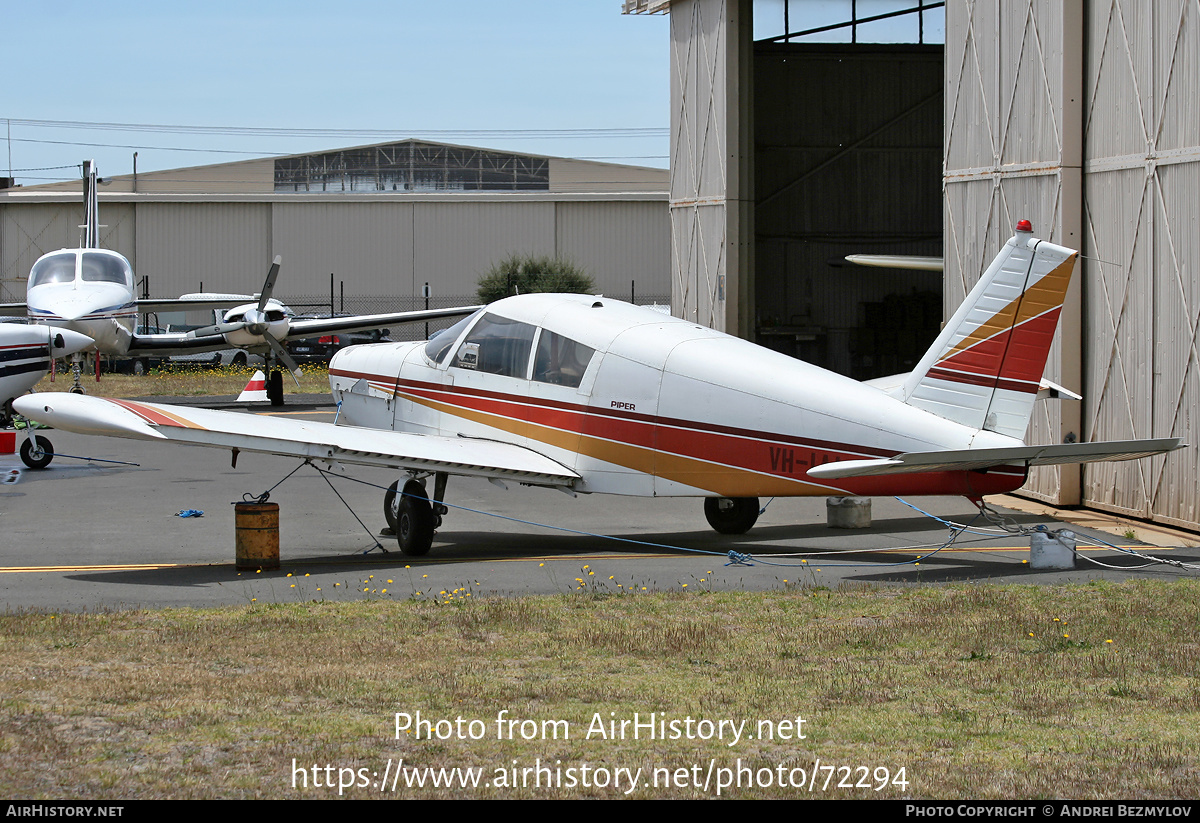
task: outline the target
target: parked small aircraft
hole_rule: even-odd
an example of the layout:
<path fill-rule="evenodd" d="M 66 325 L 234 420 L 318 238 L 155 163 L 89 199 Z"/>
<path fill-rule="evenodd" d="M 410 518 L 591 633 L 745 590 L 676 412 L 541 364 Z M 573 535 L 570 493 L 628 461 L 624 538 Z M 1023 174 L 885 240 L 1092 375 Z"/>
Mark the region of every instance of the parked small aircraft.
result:
<path fill-rule="evenodd" d="M 83 350 L 92 344 L 92 339 L 68 330 L 56 330 L 43 326 L 8 323 L 0 323 L 0 424 L 7 425 L 12 413 L 11 401 L 33 387 L 50 369 L 52 360 Z M 53 458 L 53 447 L 44 436 L 28 436 L 22 444 L 20 454 L 22 461 L 31 468 L 45 468 Z"/>
<path fill-rule="evenodd" d="M 1077 252 L 1034 238 L 1024 220 L 914 371 L 882 390 L 681 319 L 599 296 L 530 294 L 497 301 L 426 342 L 375 344 L 344 348 L 331 361 L 330 384 L 347 426 L 127 401 L 42 394 L 19 398 L 15 407 L 28 417 L 71 431 L 214 446 L 293 456 L 326 466 L 342 463 L 396 468 L 406 472 L 385 495 L 385 512 L 406 555 L 426 554 L 443 515 L 447 477 L 453 473 L 555 488 L 571 493 L 704 497 L 707 520 L 720 533 L 744 533 L 757 521 L 760 496 L 951 494 L 975 499 L 1020 488 L 1031 465 L 1134 459 L 1173 450 L 1179 439 L 1028 446 L 1022 443 Z"/>
<path fill-rule="evenodd" d="M 40 257 L 31 268 L 25 303 L 0 304 L 0 314 L 26 314 L 31 323 L 41 323 L 87 335 L 93 340 L 92 352 L 123 358 L 162 356 L 236 348 L 266 355 L 269 364 L 282 363 L 294 372 L 298 368 L 281 344 L 286 340 L 462 316 L 476 310 L 478 306 L 320 319 L 292 320 L 272 295 L 281 260 L 276 256 L 261 292 L 255 295 L 188 295 L 175 299 L 140 299 L 136 296 L 133 271 L 127 259 L 117 252 L 100 248 L 95 166 L 85 162 L 85 222 L 81 248 L 56 250 Z M 136 327 L 138 313 L 230 308 L 223 322 L 187 333 L 138 334 Z M 273 405 L 283 404 L 281 374 L 269 371 L 268 394 Z M 79 359 L 73 364 L 74 392 L 82 393 Z"/>

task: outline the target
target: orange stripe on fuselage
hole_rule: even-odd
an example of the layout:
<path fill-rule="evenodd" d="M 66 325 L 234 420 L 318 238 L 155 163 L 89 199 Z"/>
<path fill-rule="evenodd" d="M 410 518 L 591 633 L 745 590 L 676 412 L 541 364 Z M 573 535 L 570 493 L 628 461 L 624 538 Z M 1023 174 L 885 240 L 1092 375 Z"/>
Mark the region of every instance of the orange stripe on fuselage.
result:
<path fill-rule="evenodd" d="M 199 429 L 204 428 L 181 416 L 139 402 L 108 398 L 108 402 L 116 404 L 136 414 L 153 425 Z"/>
<path fill-rule="evenodd" d="M 549 407 L 521 400 L 462 393 L 447 388 L 405 385 L 396 394 L 427 408 L 564 450 L 724 496 L 821 496 L 839 492 L 868 495 L 913 494 L 989 494 L 1016 489 L 1024 482 L 1024 473 L 936 472 L 896 476 L 855 478 L 839 481 L 838 487 L 814 483 L 805 475 L 811 466 L 862 457 L 864 452 L 831 450 L 820 446 L 731 433 L 701 430 L 647 416 L 642 419 L 619 418 L 578 407 Z"/>
<path fill-rule="evenodd" d="M 994 336 L 1045 313 L 1049 310 L 1062 305 L 1072 274 L 1077 254 L 1072 254 L 1068 259 L 1052 270 L 954 346 L 940 358 L 941 362 Z"/>

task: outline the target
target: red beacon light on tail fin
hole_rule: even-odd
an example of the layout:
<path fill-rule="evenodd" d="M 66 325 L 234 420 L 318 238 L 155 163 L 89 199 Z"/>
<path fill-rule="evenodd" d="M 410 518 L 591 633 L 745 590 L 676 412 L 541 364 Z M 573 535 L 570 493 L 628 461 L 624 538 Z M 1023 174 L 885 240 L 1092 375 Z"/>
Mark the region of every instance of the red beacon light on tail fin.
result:
<path fill-rule="evenodd" d="M 1026 219 L 1021 219 L 1016 225 L 1016 232 L 1025 232 L 1032 233 L 1033 229 L 1030 221 Z"/>

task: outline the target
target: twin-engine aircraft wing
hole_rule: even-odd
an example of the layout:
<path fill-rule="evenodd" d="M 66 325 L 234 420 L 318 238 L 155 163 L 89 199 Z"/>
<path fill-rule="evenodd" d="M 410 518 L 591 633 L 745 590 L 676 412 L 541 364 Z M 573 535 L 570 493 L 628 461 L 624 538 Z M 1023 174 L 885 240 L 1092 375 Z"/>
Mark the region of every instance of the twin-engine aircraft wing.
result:
<path fill-rule="evenodd" d="M 470 306 L 441 309 L 418 310 L 386 314 L 365 315 L 311 319 L 290 319 L 289 326 L 288 339 L 299 339 L 342 332 L 365 331 L 402 323 L 423 322 L 452 317 L 458 317 L 475 312 L 483 306 Z"/>
<path fill-rule="evenodd" d="M 13 405 L 23 416 L 65 431 L 146 440 L 163 440 L 330 462 L 494 478 L 535 485 L 571 486 L 580 475 L 544 455 L 517 445 L 486 440 L 414 434 L 232 412 L 84 396 L 65 393 L 38 393 L 18 398 Z"/>
<path fill-rule="evenodd" d="M 808 474 L 812 478 L 827 479 L 938 471 L 971 471 L 1009 465 L 1029 466 L 1128 460 L 1156 455 L 1180 448 L 1180 437 L 1147 440 L 1099 442 L 983 449 L 904 453 L 888 458 L 833 462 L 809 469 Z"/>
<path fill-rule="evenodd" d="M 408 311 L 384 314 L 351 316 L 317 319 L 288 319 L 288 333 L 280 340 L 290 340 L 336 333 L 375 329 L 391 325 L 425 322 L 470 314 L 479 309 L 479 305 L 439 309 Z M 164 355 L 194 353 L 233 348 L 236 344 L 230 342 L 222 335 L 195 336 L 183 333 L 162 333 L 158 334 L 133 334 L 128 352 L 130 356 L 150 353 Z M 268 345 L 263 340 L 262 349 Z"/>

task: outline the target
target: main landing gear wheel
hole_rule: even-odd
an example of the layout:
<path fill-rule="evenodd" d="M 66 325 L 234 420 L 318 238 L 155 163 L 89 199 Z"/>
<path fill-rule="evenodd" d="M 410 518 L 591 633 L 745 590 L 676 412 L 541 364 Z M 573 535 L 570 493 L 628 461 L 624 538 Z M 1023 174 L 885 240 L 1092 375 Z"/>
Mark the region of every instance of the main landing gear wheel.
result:
<path fill-rule="evenodd" d="M 383 505 L 384 514 L 388 529 L 388 534 L 393 535 L 396 533 L 396 499 L 400 482 L 398 479 L 392 483 L 384 494 Z"/>
<path fill-rule="evenodd" d="M 31 469 L 44 469 L 50 465 L 54 456 L 53 446 L 47 438 L 36 435 L 25 439 L 20 448 L 20 457 L 23 463 Z"/>
<path fill-rule="evenodd" d="M 405 556 L 422 556 L 428 553 L 431 547 L 437 519 L 432 506 L 426 498 L 427 494 L 425 486 L 415 480 L 410 480 L 403 486 L 403 494 L 394 497 L 395 530 L 399 548 Z"/>
<path fill-rule="evenodd" d="M 724 534 L 743 534 L 750 530 L 757 520 L 759 513 L 759 498 L 706 498 L 704 502 L 704 512 L 709 524 L 718 532 Z"/>

